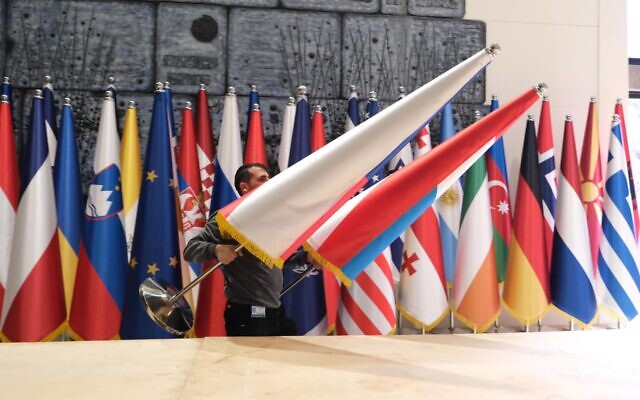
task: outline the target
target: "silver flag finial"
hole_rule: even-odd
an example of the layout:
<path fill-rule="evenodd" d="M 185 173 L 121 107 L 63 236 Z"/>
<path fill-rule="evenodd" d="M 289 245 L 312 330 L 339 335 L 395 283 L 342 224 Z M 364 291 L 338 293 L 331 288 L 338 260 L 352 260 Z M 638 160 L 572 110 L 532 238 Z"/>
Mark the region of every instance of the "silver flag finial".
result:
<path fill-rule="evenodd" d="M 50 84 L 52 81 L 52 77 L 49 75 L 45 75 L 43 79 L 44 83 L 46 84 Z"/>
<path fill-rule="evenodd" d="M 474 113 L 474 121 L 477 121 L 481 119 L 482 118 L 482 114 L 481 113 L 479 110 L 475 110 Z"/>
<path fill-rule="evenodd" d="M 186 101 L 185 104 L 185 108 L 191 110 L 192 108 L 192 102 L 190 101 Z"/>
<path fill-rule="evenodd" d="M 64 106 L 71 106 L 71 99 L 69 97 L 65 97 L 63 101 L 64 101 Z"/>
<path fill-rule="evenodd" d="M 10 78 L 7 76 L 6 75 L 3 79 L 3 83 L 8 84 L 10 83 Z"/>
<path fill-rule="evenodd" d="M 104 92 L 104 99 L 112 99 L 113 97 L 113 95 L 111 91 L 108 90 Z"/>
<path fill-rule="evenodd" d="M 572 114 L 566 114 L 565 119 L 565 121 L 571 122 L 573 117 L 572 118 Z"/>
<path fill-rule="evenodd" d="M 495 43 L 493 44 L 491 44 L 487 49 L 486 47 L 486 51 L 494 57 L 498 55 L 501 50 L 501 48 L 499 44 Z"/>
<path fill-rule="evenodd" d="M 528 114 L 527 116 L 527 120 L 530 121 L 534 121 L 534 117 L 533 114 Z"/>
<path fill-rule="evenodd" d="M 230 85 L 227 89 L 227 95 L 235 95 L 236 93 L 235 87 L 231 86 Z"/>
<path fill-rule="evenodd" d="M 617 104 L 621 104 L 623 103 L 623 99 L 621 98 L 617 98 L 616 101 Z"/>
<path fill-rule="evenodd" d="M 41 100 L 42 96 L 42 90 L 40 89 L 35 89 L 35 95 L 33 95 L 37 98 L 40 98 Z"/>
<path fill-rule="evenodd" d="M 350 91 L 352 92 L 356 92 L 356 85 L 350 85 Z"/>
<path fill-rule="evenodd" d="M 597 102 L 597 97 L 595 96 L 591 96 L 590 98 L 590 102 L 593 102 L 591 103 Z"/>
<path fill-rule="evenodd" d="M 160 91 L 164 90 L 164 86 L 162 82 L 156 82 L 155 85 L 155 91 Z"/>
<path fill-rule="evenodd" d="M 317 114 L 317 112 L 322 113 L 322 106 L 319 104 L 318 104 L 314 106 L 314 110 Z"/>
<path fill-rule="evenodd" d="M 293 97 L 289 97 L 287 103 L 287 105 L 294 105 L 295 103 L 295 98 Z"/>
<path fill-rule="evenodd" d="M 254 103 L 253 105 L 252 103 L 252 111 L 260 111 L 260 105 L 258 103 Z"/>
<path fill-rule="evenodd" d="M 133 100 L 129 100 L 128 104 L 128 108 L 131 109 L 136 108 L 136 102 Z"/>
<path fill-rule="evenodd" d="M 369 91 L 368 98 L 370 100 L 377 100 L 377 95 L 376 91 L 372 90 L 373 91 Z"/>
<path fill-rule="evenodd" d="M 297 89 L 298 94 L 299 96 L 303 96 L 307 95 L 307 87 L 304 85 L 299 85 Z"/>
<path fill-rule="evenodd" d="M 620 118 L 618 114 L 614 114 L 612 120 L 613 123 L 617 123 L 620 122 Z"/>
<path fill-rule="evenodd" d="M 8 103 L 9 101 L 8 96 L 3 94 L 2 96 L 1 94 L 0 102 L 4 103 Z"/>
<path fill-rule="evenodd" d="M 111 84 L 112 85 L 116 83 L 116 81 L 115 77 L 111 76 L 110 75 L 107 79 L 108 84 Z"/>

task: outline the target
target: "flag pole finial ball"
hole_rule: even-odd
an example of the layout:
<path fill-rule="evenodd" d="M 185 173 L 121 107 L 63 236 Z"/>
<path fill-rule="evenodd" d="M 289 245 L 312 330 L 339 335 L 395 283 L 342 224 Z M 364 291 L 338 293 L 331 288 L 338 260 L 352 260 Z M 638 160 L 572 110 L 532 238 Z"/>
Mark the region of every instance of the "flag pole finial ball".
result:
<path fill-rule="evenodd" d="M 2 96 L 1 94 L 0 102 L 4 103 L 8 103 L 9 101 L 8 96 L 3 94 Z"/>
<path fill-rule="evenodd" d="M 10 82 L 10 78 L 7 76 L 6 75 L 3 79 L 3 83 L 9 84 Z"/>
<path fill-rule="evenodd" d="M 479 110 L 475 110 L 473 114 L 474 114 L 474 120 L 477 121 L 481 119 L 482 117 L 481 112 Z"/>
<path fill-rule="evenodd" d="M 190 101 L 186 101 L 185 104 L 185 108 L 191 110 L 192 108 L 192 102 Z"/>
<path fill-rule="evenodd" d="M 131 109 L 137 108 L 136 107 L 136 102 L 133 100 L 129 100 L 128 104 L 128 108 Z"/>
<path fill-rule="evenodd" d="M 527 120 L 529 121 L 533 121 L 534 119 L 534 118 L 533 114 L 528 114 L 527 116 Z"/>
<path fill-rule="evenodd" d="M 356 92 L 356 85 L 350 85 L 350 91 L 352 92 Z"/>
<path fill-rule="evenodd" d="M 493 101 L 498 100 L 498 98 L 497 94 L 492 94 L 491 99 Z"/>
<path fill-rule="evenodd" d="M 199 86 L 199 90 L 206 90 L 206 85 L 204 83 L 200 83 Z"/>
<path fill-rule="evenodd" d="M 167 89 L 171 89 L 170 84 L 170 82 L 169 81 L 165 81 L 164 84 L 164 88 Z"/>
<path fill-rule="evenodd" d="M 548 85 L 544 82 L 539 82 L 534 88 L 536 91 L 540 96 L 544 96 L 546 93 L 548 89 Z"/>
<path fill-rule="evenodd" d="M 64 105 L 66 106 L 70 106 L 71 104 L 71 99 L 69 97 L 65 97 L 64 100 Z"/>
<path fill-rule="evenodd" d="M 549 96 L 546 94 L 544 94 L 542 98 L 544 102 L 545 101 L 549 101 Z"/>
<path fill-rule="evenodd" d="M 252 110 L 255 111 L 260 111 L 260 105 L 256 103 L 255 103 L 253 104 L 252 105 Z"/>
<path fill-rule="evenodd" d="M 104 98 L 107 99 L 112 99 L 112 95 L 113 96 L 111 91 L 108 90 L 104 92 Z"/>
<path fill-rule="evenodd" d="M 235 87 L 231 86 L 229 86 L 227 90 L 227 95 L 235 95 L 236 91 L 235 92 Z"/>
<path fill-rule="evenodd" d="M 299 85 L 297 89 L 298 93 L 298 95 L 306 95 L 307 93 L 307 87 L 304 85 Z"/>
<path fill-rule="evenodd" d="M 293 97 L 289 97 L 288 100 L 287 105 L 294 105 L 295 103 L 295 98 Z"/>
<path fill-rule="evenodd" d="M 250 84 L 249 87 L 250 85 L 250 90 L 253 91 L 257 91 L 257 86 L 254 84 Z"/>
<path fill-rule="evenodd" d="M 116 81 L 115 77 L 111 76 L 110 75 L 107 79 L 108 84 L 115 84 L 116 82 Z"/>
<path fill-rule="evenodd" d="M 48 84 L 52 82 L 52 77 L 49 75 L 45 75 L 43 79 L 45 84 Z"/>
<path fill-rule="evenodd" d="M 597 102 L 597 97 L 593 96 L 590 97 L 590 102 L 594 103 Z"/>
<path fill-rule="evenodd" d="M 565 121 L 570 122 L 571 122 L 573 118 L 572 115 L 573 114 L 566 114 L 565 119 Z"/>
<path fill-rule="evenodd" d="M 405 94 L 406 92 L 406 88 L 404 87 L 406 86 L 400 85 L 398 89 L 398 90 L 400 94 Z"/>
<path fill-rule="evenodd" d="M 494 57 L 498 55 L 501 50 L 501 48 L 499 44 L 495 43 L 493 44 L 492 44 L 485 50 L 490 54 L 494 56 Z"/>
<path fill-rule="evenodd" d="M 622 104 L 623 100 L 622 98 L 617 98 L 616 101 L 617 104 Z"/>
<path fill-rule="evenodd" d="M 618 114 L 614 114 L 612 118 L 613 123 L 617 123 L 620 122 L 620 118 Z"/>
<path fill-rule="evenodd" d="M 314 106 L 314 111 L 317 112 L 322 113 L 322 106 L 319 104 L 318 104 Z"/>
<path fill-rule="evenodd" d="M 35 97 L 38 98 L 42 98 L 42 90 L 40 89 L 36 89 L 35 92 Z"/>
<path fill-rule="evenodd" d="M 155 85 L 155 91 L 160 91 L 164 90 L 164 86 L 162 82 L 156 82 Z"/>
<path fill-rule="evenodd" d="M 376 91 L 372 90 L 373 91 L 370 91 L 368 95 L 369 100 L 377 100 L 377 95 Z"/>

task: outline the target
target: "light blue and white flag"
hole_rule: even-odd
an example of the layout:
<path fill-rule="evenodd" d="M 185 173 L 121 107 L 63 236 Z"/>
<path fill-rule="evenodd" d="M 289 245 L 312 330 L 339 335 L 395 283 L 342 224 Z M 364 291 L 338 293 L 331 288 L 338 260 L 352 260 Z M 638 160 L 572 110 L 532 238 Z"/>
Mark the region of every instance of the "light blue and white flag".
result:
<path fill-rule="evenodd" d="M 635 241 L 633 217 L 631 210 L 631 199 L 628 180 L 625 156 L 619 119 L 618 115 L 614 115 L 610 139 L 607 168 L 602 224 L 602 233 L 599 250 L 597 287 L 600 304 L 613 313 L 619 319 L 631 320 L 637 315 L 640 308 L 640 274 L 638 270 L 638 248 Z"/>

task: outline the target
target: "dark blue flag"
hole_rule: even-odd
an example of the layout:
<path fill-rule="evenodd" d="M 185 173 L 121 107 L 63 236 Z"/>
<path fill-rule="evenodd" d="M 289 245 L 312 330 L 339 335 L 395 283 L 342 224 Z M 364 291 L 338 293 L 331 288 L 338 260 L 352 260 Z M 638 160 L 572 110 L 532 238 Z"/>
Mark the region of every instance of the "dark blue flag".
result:
<path fill-rule="evenodd" d="M 299 334 L 324 334 L 327 328 L 326 311 L 323 278 L 321 271 L 314 271 L 292 290 L 285 294 L 281 300 L 287 314 L 295 323 Z M 289 157 L 289 166 L 291 166 L 311 153 L 311 124 L 310 109 L 305 90 L 300 88 L 297 102 L 294 126 Z M 312 266 L 303 265 L 292 268 L 288 268 L 283 271 L 285 286 L 296 279 Z"/>
<path fill-rule="evenodd" d="M 148 317 L 137 292 L 140 285 L 147 277 L 165 281 L 177 288 L 181 287 L 180 257 L 178 241 L 177 208 L 173 170 L 167 96 L 163 89 L 155 92 L 151 124 L 145 160 L 139 206 L 128 274 L 121 332 L 122 339 L 155 338 L 170 338 L 174 336 L 159 327 Z"/>

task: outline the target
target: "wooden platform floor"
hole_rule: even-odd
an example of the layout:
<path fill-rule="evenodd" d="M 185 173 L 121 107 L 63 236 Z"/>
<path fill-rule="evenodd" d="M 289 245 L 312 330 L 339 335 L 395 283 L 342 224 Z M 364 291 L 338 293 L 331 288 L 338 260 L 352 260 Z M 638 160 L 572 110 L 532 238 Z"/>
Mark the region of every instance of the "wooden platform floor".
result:
<path fill-rule="evenodd" d="M 224 338 L 19 344 L 0 344 L 0 399 L 349 399 L 469 399 L 640 399 L 640 333 L 629 330 L 595 330 L 570 332 L 519 333 L 370 337 L 302 337 Z"/>

